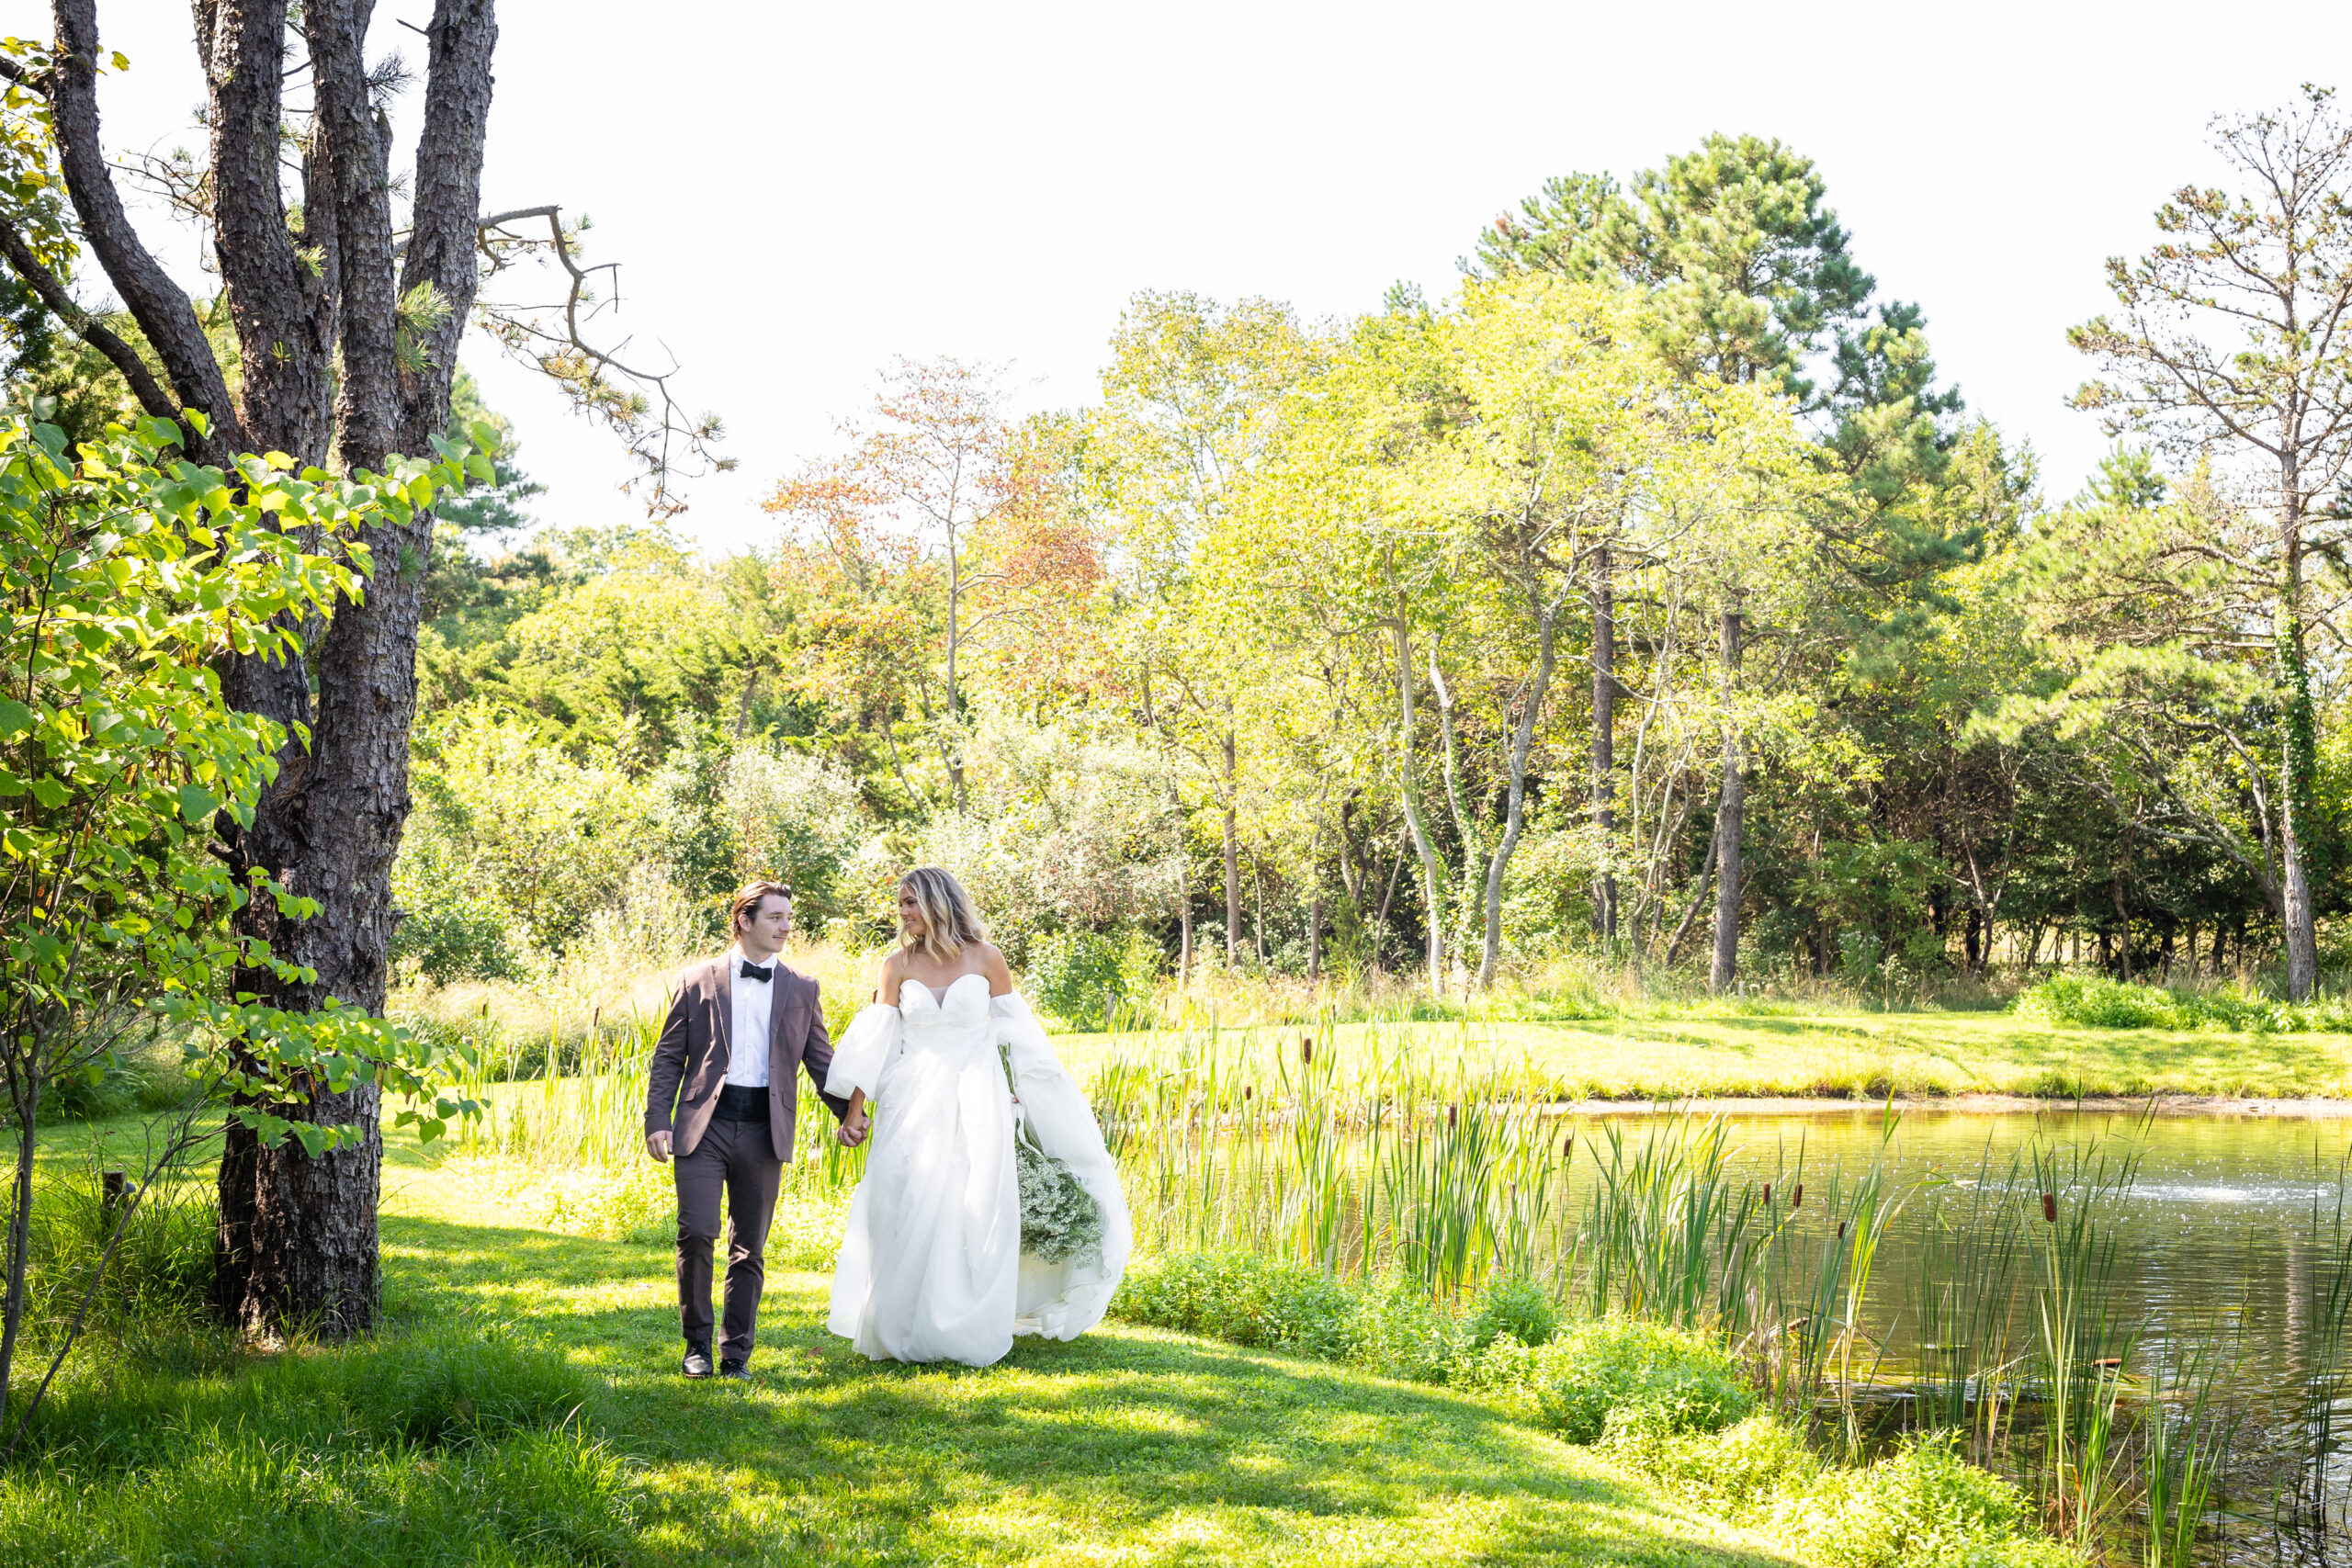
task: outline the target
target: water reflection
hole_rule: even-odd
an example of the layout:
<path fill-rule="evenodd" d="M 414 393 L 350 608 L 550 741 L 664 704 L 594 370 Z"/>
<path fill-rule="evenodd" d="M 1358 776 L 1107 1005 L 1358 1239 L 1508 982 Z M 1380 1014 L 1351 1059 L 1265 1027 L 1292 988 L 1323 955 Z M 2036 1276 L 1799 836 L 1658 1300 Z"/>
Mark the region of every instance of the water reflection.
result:
<path fill-rule="evenodd" d="M 2329 1245 L 2346 1159 L 2352 1156 L 2352 1122 L 2255 1117 L 1909 1112 L 1889 1134 L 1882 1111 L 1862 1111 L 1728 1117 L 1736 1167 L 1758 1179 L 1838 1166 L 1851 1173 L 1884 1158 L 1897 1190 L 1911 1194 L 1882 1243 L 1863 1316 L 1881 1354 L 1872 1370 L 1890 1379 L 1906 1376 L 1922 1363 L 1920 1297 L 1940 1265 L 1933 1238 L 1976 1221 L 1986 1189 L 2031 1193 L 2034 1182 L 2011 1177 L 2036 1149 L 2072 1148 L 2137 1168 L 2134 1180 L 2101 1201 L 2101 1220 L 2118 1243 L 2108 1302 L 2120 1324 L 2143 1325 L 2132 1366 L 2144 1376 L 2189 1343 L 2219 1337 L 2237 1364 L 2229 1394 L 2247 1417 L 2233 1453 L 2235 1557 L 2352 1562 L 2352 1457 L 2338 1438 L 2322 1483 L 2325 1516 L 2282 1538 L 2268 1527 L 2272 1491 L 2304 1481 L 2315 1395 L 2333 1398 L 2342 1431 L 2352 1430 L 2352 1393 L 2343 1393 L 2345 1367 L 2326 1365 L 2325 1296 L 2336 1257 Z M 2032 1332 L 2030 1269 L 2019 1257 L 2010 1342 L 2022 1353 Z M 1569 1179 L 1579 1188 L 1592 1179 L 1588 1160 Z M 2028 1235 L 2040 1215 L 2024 1216 Z"/>

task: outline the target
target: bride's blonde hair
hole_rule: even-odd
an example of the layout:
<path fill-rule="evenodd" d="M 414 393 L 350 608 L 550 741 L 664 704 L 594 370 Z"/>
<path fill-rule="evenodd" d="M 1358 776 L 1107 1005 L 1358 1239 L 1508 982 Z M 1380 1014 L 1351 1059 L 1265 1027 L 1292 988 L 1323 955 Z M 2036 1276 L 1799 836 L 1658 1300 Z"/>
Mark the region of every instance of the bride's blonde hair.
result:
<path fill-rule="evenodd" d="M 986 932 L 969 894 L 949 871 L 926 865 L 906 872 L 899 881 L 900 893 L 911 896 L 922 912 L 925 929 L 921 939 L 910 939 L 901 931 L 901 942 L 908 947 L 918 947 L 942 964 L 954 961 L 965 947 L 987 941 Z"/>

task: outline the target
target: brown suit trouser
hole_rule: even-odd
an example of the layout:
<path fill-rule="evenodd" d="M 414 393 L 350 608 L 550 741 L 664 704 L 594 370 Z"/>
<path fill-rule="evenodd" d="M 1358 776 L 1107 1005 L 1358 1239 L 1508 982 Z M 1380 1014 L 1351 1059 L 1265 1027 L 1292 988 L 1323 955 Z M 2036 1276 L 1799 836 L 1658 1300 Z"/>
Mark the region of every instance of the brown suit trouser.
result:
<path fill-rule="evenodd" d="M 709 1350 L 712 1324 L 713 1247 L 718 1233 L 721 1191 L 726 1192 L 729 1215 L 721 1361 L 748 1361 L 752 1352 L 757 1311 L 764 1281 L 763 1249 L 779 1191 L 781 1165 L 775 1156 L 769 1123 L 713 1118 L 693 1152 L 673 1160 L 678 1214 L 676 1274 L 684 1337 L 689 1346 Z"/>

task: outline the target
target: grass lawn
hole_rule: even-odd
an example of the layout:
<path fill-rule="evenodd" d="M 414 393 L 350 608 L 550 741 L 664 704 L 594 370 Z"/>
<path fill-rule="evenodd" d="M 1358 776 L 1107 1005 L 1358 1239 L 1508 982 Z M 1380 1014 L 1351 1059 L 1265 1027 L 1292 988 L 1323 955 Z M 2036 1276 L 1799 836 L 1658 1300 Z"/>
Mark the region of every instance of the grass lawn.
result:
<path fill-rule="evenodd" d="M 475 1438 L 470 1450 L 394 1438 L 356 1455 L 351 1428 L 273 1427 L 266 1403 L 234 1424 L 217 1414 L 236 1387 L 287 1369 L 248 1368 L 222 1375 L 137 1374 L 149 1431 L 0 1481 L 0 1563 L 601 1562 L 637 1563 L 1453 1563 L 1764 1564 L 1785 1561 L 1729 1527 L 1671 1506 L 1642 1483 L 1471 1398 L 1165 1333 L 1111 1325 L 1068 1345 L 1022 1341 L 1007 1362 L 981 1371 L 867 1364 L 821 1330 L 824 1278 L 801 1272 L 771 1276 L 753 1387 L 685 1383 L 673 1371 L 679 1351 L 667 1249 L 580 1240 L 505 1224 L 483 1191 L 399 1148 L 385 1173 L 386 1339 L 356 1353 L 401 1367 L 404 1345 L 497 1331 L 552 1347 L 594 1389 L 580 1424 L 619 1478 L 601 1495 L 602 1534 L 549 1521 L 558 1489 L 515 1458 L 502 1471 L 480 1451 L 508 1438 Z M 59 1128 L 46 1139 L 51 1160 L 74 1163 L 115 1126 Z M 118 1372 L 85 1367 L 65 1400 L 86 1410 Z M 513 1527 L 481 1524 L 481 1510 L 512 1510 Z"/>
<path fill-rule="evenodd" d="M 1403 1048 L 1426 1059 L 1460 1058 L 1464 1064 L 1532 1072 L 1563 1098 L 1604 1099 L 1702 1096 L 1932 1096 L 1992 1093 L 2063 1098 L 2100 1094 L 2352 1098 L 2352 1033 L 2226 1033 L 2052 1026 L 2003 1012 L 1876 1012 L 1797 1010 L 1780 1003 L 1653 1009 L 1614 1019 L 1555 1022 L 1383 1022 L 1340 1026 L 1339 1050 L 1362 1057 Z M 1101 1061 L 1172 1053 L 1175 1034 L 1058 1035 L 1056 1046 L 1082 1081 Z M 1238 1031 L 1262 1048 L 1294 1044 L 1299 1026 Z"/>

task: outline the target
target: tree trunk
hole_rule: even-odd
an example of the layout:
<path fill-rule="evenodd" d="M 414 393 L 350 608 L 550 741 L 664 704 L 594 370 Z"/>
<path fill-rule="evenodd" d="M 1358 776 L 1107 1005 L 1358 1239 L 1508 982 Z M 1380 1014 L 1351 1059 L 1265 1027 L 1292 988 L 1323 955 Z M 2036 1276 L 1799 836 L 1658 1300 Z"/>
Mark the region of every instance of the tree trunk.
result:
<path fill-rule="evenodd" d="M 2298 1001 L 2308 999 L 2315 989 L 2317 972 L 2314 906 L 2309 883 L 2303 842 L 2304 824 L 2312 818 L 2316 764 L 2316 723 L 2305 659 L 2301 561 L 2303 547 L 2298 477 L 2290 468 L 2285 479 L 2281 583 L 2275 631 L 2286 706 L 2281 763 L 2280 840 L 2284 887 L 2282 917 L 2290 998 Z"/>
<path fill-rule="evenodd" d="M 1600 871 L 1595 886 L 1593 927 L 1604 943 L 1616 938 L 1619 919 L 1617 886 L 1613 871 L 1615 833 L 1613 756 L 1614 705 L 1619 690 L 1614 675 L 1613 564 L 1611 548 L 1605 543 L 1594 552 L 1589 599 L 1592 626 L 1591 812 L 1600 860 Z"/>
<path fill-rule="evenodd" d="M 1720 834 L 1710 837 L 1708 852 L 1703 863 L 1698 887 L 1671 934 L 1663 953 L 1662 961 L 1670 969 L 1700 911 L 1704 905 L 1707 892 L 1714 875 L 1721 841 Z"/>
<path fill-rule="evenodd" d="M 1419 805 L 1418 773 L 1414 760 L 1416 718 L 1410 634 L 1402 620 L 1392 625 L 1397 661 L 1400 710 L 1399 786 L 1402 807 L 1423 873 L 1426 920 L 1427 978 L 1432 997 L 1443 994 L 1444 869 L 1426 829 Z"/>
<path fill-rule="evenodd" d="M 1177 898 L 1180 920 L 1179 990 L 1189 985 L 1194 953 L 1194 929 L 1190 890 L 1182 856 L 1180 852 L 1179 860 Z"/>
<path fill-rule="evenodd" d="M 307 236 L 324 240 L 315 272 L 293 252 L 276 181 L 286 6 L 221 0 L 204 51 L 213 88 L 214 163 L 238 191 L 219 211 L 218 251 L 250 309 L 231 306 L 243 347 L 244 428 L 253 444 L 323 464 L 329 457 L 316 400 L 331 379 L 325 346 L 286 334 L 321 319 L 312 277 L 334 303 L 335 456 L 345 468 L 380 468 L 394 452 L 429 455 L 429 439 L 446 430 L 456 345 L 476 290 L 475 223 L 496 28 L 491 0 L 438 0 L 429 28 L 426 104 L 408 247 L 396 256 L 389 202 L 389 130 L 371 102 L 363 52 L 368 8 L 351 0 L 310 0 L 303 12 L 317 110 L 306 210 Z M 223 685 L 236 706 L 309 728 L 308 750 L 290 743 L 250 827 L 223 832 L 237 871 L 262 871 L 321 907 L 310 919 L 284 919 L 266 897 L 240 913 L 240 933 L 265 939 L 276 957 L 315 970 L 314 981 L 288 986 L 266 966 L 244 970 L 237 984 L 285 1008 L 314 1009 L 328 997 L 380 1014 L 393 919 L 390 879 L 409 807 L 408 739 L 415 702 L 415 648 L 433 518 L 367 529 L 374 569 L 363 599 L 342 602 L 310 647 L 317 693 L 301 660 L 232 660 Z M 365 1084 L 272 1109 L 294 1121 L 358 1126 L 358 1143 L 313 1158 L 293 1138 L 270 1150 L 232 1122 L 221 1159 L 214 1300 L 227 1320 L 263 1334 L 300 1327 L 334 1338 L 373 1327 L 379 1290 L 377 1219 L 382 1145 L 377 1086 Z M 435 294 L 448 309 L 438 323 L 400 321 L 399 300 Z"/>
<path fill-rule="evenodd" d="M 2120 978 L 2129 983 L 2133 977 L 2132 963 L 2132 933 L 2124 896 L 2121 874 L 2119 870 L 2112 878 L 2112 899 L 2120 931 L 2118 949 L 2120 956 Z"/>
<path fill-rule="evenodd" d="M 1311 985 L 1320 979 L 1321 891 L 1318 835 L 1309 863 L 1309 913 L 1307 934 L 1308 977 Z"/>
<path fill-rule="evenodd" d="M 1429 652 L 1428 669 L 1438 706 L 1443 779 L 1463 855 L 1462 880 L 1463 905 L 1459 927 L 1451 936 L 1457 953 L 1470 942 L 1469 923 L 1481 905 L 1475 893 L 1477 869 L 1487 858 L 1482 829 L 1467 805 L 1462 787 L 1463 773 L 1456 734 L 1453 720 L 1453 701 L 1433 643 Z"/>
<path fill-rule="evenodd" d="M 1742 649 L 1743 622 L 1736 593 L 1720 617 L 1720 650 L 1724 699 L 1722 775 L 1715 829 L 1717 895 L 1711 989 L 1719 993 L 1733 985 L 1736 977 L 1740 909 L 1743 891 L 1742 861 L 1746 761 L 1743 738 L 1736 707 Z"/>
<path fill-rule="evenodd" d="M 1226 915 L 1226 953 L 1228 968 L 1238 964 L 1241 912 L 1238 873 L 1236 787 L 1236 736 L 1229 728 L 1222 739 L 1223 783 L 1223 864 Z"/>
<path fill-rule="evenodd" d="M 11 1205 L 6 1253 L 5 1318 L 0 1318 L 0 1435 L 7 1431 L 14 1358 L 20 1336 L 26 1298 L 29 1245 L 29 1218 L 33 1201 L 37 1117 L 40 1086 L 38 1054 L 28 1054 L 28 1068 L 20 1083 L 10 1087 L 21 1098 L 14 1108 L 17 1113 L 18 1145 L 11 1183 Z"/>
<path fill-rule="evenodd" d="M 1485 941 L 1478 979 L 1482 988 L 1492 987 L 1498 964 L 1503 898 L 1508 866 L 1522 832 L 1527 776 L 1533 736 L 1555 663 L 1556 607 L 1538 608 L 1538 666 L 1532 675 L 1509 757 L 1508 799 L 1504 829 L 1487 869 L 1485 891 Z"/>

